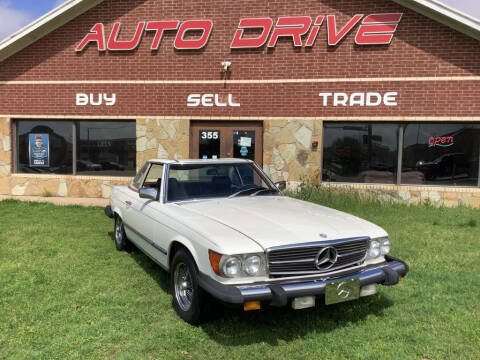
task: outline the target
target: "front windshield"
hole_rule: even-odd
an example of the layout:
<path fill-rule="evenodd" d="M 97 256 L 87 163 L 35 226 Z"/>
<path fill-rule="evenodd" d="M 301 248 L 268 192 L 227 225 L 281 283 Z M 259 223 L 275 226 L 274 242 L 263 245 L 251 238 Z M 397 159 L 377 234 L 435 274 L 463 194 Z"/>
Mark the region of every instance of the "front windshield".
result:
<path fill-rule="evenodd" d="M 270 184 L 265 175 L 258 171 L 252 164 L 246 163 L 217 164 L 213 163 L 205 164 L 176 164 L 170 165 L 168 176 L 168 185 L 167 202 L 209 198 L 228 197 L 245 196 L 270 195 L 278 193 L 278 190 Z"/>

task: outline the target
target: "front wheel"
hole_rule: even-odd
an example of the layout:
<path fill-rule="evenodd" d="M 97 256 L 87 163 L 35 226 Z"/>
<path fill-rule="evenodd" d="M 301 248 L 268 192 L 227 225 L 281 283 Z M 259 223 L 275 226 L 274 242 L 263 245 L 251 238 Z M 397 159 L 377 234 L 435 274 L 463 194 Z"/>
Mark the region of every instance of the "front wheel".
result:
<path fill-rule="evenodd" d="M 196 268 L 195 263 L 191 255 L 184 249 L 180 249 L 175 254 L 172 263 L 171 283 L 173 298 L 173 304 L 176 311 L 181 318 L 190 324 L 195 325 L 201 322 L 205 318 L 207 307 L 206 295 L 203 290 L 199 287 L 198 280 L 198 272 Z"/>
<path fill-rule="evenodd" d="M 132 247 L 131 243 L 130 242 L 126 236 L 122 219 L 117 215 L 115 218 L 114 234 L 115 240 L 116 249 L 119 251 L 127 251 L 127 252 L 131 251 Z"/>

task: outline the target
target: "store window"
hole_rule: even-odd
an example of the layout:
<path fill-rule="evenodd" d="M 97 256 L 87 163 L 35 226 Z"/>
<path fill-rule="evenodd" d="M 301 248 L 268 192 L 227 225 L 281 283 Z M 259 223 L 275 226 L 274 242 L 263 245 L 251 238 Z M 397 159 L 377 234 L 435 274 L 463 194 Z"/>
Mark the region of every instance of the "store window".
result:
<path fill-rule="evenodd" d="M 404 128 L 403 162 L 402 167 L 402 183 L 407 184 L 441 185 L 448 186 L 479 186 L 479 180 L 480 124 L 450 124 L 441 123 L 433 124 L 406 124 Z"/>
<path fill-rule="evenodd" d="M 134 176 L 136 165 L 136 125 L 134 121 L 106 122 L 84 121 L 80 122 L 66 121 L 21 120 L 16 122 L 17 135 L 16 154 L 16 172 L 21 173 L 64 174 L 73 174 L 97 176 Z"/>
<path fill-rule="evenodd" d="M 17 147 L 18 151 L 17 160 L 17 172 L 22 173 L 55 174 L 72 174 L 73 168 L 73 123 L 70 121 L 19 121 L 17 129 Z"/>
<path fill-rule="evenodd" d="M 135 122 L 100 122 L 84 121 L 77 124 L 77 159 L 76 163 L 78 175 L 96 175 L 135 176 L 136 147 L 136 126 Z"/>
<path fill-rule="evenodd" d="M 323 172 L 322 177 L 325 182 L 380 183 L 390 184 L 396 182 L 396 177 L 398 157 L 398 124 L 358 123 L 325 123 L 323 141 Z"/>

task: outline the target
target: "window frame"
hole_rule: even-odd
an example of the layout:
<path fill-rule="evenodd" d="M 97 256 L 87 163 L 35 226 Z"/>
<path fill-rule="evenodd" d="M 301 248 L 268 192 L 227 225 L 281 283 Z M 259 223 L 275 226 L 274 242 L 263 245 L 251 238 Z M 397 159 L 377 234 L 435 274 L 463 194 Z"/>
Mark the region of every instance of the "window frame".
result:
<path fill-rule="evenodd" d="M 14 152 L 13 157 L 13 168 L 14 174 L 19 174 L 28 175 L 28 173 L 23 172 L 19 172 L 19 151 L 20 153 L 18 137 L 18 127 L 21 122 L 38 122 L 39 124 L 43 122 L 72 122 L 72 127 L 71 131 L 72 139 L 72 172 L 68 174 L 49 174 L 47 175 L 68 176 L 85 176 L 101 178 L 104 177 L 115 177 L 130 178 L 130 175 L 96 175 L 92 174 L 86 175 L 82 175 L 82 173 L 78 173 L 77 168 L 78 153 L 77 144 L 78 144 L 77 131 L 80 122 L 97 122 L 134 123 L 136 128 L 137 120 L 99 119 L 82 119 L 78 120 L 65 118 L 63 119 L 34 118 L 16 119 L 14 117 L 12 127 L 12 151 Z M 135 145 L 135 159 L 136 157 L 137 149 Z M 135 139 L 137 139 L 136 132 L 135 134 Z M 138 164 L 134 163 L 136 167 Z"/>
<path fill-rule="evenodd" d="M 171 165 L 180 165 L 182 166 L 195 165 L 197 164 L 179 163 L 168 164 L 164 164 L 164 172 L 163 176 L 166 181 L 162 181 L 162 197 L 160 197 L 162 204 L 169 203 L 178 203 L 196 201 L 195 199 L 176 200 L 172 200 L 168 199 L 168 192 L 167 186 L 169 178 L 169 174 Z M 273 189 L 278 189 L 274 182 L 270 178 L 270 177 L 265 174 L 264 170 L 260 167 L 254 162 L 248 162 L 247 164 L 251 166 L 253 170 L 259 177 L 262 181 Z M 201 198 L 203 200 L 216 199 L 221 199 L 218 197 Z M 235 161 L 231 163 L 225 163 L 228 165 L 235 165 Z M 280 196 L 283 193 L 279 192 Z"/>
<path fill-rule="evenodd" d="M 361 121 L 349 120 L 347 121 L 323 121 L 322 124 L 321 147 L 321 166 L 320 181 L 321 183 L 336 184 L 342 184 L 346 185 L 351 184 L 378 185 L 383 186 L 387 185 L 390 186 L 394 186 L 399 185 L 398 180 L 399 182 L 398 173 L 399 175 L 398 161 L 400 150 L 399 134 L 403 124 L 403 122 L 387 121 L 376 120 L 368 121 L 363 120 Z M 354 123 L 362 125 L 393 125 L 397 126 L 397 137 L 396 135 L 397 147 L 395 161 L 397 174 L 392 174 L 392 183 L 368 182 L 353 182 L 339 181 L 337 182 L 333 181 L 323 180 L 323 176 L 325 154 L 325 124 L 349 124 Z"/>
<path fill-rule="evenodd" d="M 343 123 L 338 121 L 322 121 L 321 167 L 320 181 L 323 183 L 334 184 L 341 184 L 345 185 L 352 184 L 391 186 L 427 187 L 449 188 L 456 189 L 462 188 L 465 189 L 476 189 L 480 188 L 480 148 L 479 151 L 479 162 L 478 181 L 477 186 L 462 186 L 448 185 L 426 184 L 410 184 L 402 183 L 404 148 L 404 143 L 405 141 L 404 136 L 405 130 L 408 125 L 417 124 L 467 124 L 480 126 L 479 122 L 458 121 L 454 122 L 428 121 L 408 121 L 410 122 L 402 121 L 397 122 L 393 121 L 383 121 L 379 120 L 365 121 L 360 121 L 350 120 L 346 122 L 357 122 L 363 124 L 391 124 L 398 125 L 397 142 L 398 149 L 397 150 L 397 168 L 396 181 L 393 183 L 370 183 L 348 182 L 334 182 L 323 180 L 324 160 L 325 153 L 324 149 L 325 131 L 325 125 L 335 123 Z"/>
<path fill-rule="evenodd" d="M 159 165 L 163 166 L 162 177 L 162 183 L 160 188 L 160 192 L 158 195 L 158 201 L 161 203 L 165 203 L 165 198 L 164 194 L 166 194 L 166 182 L 164 181 L 165 177 L 168 173 L 169 164 L 164 162 L 158 161 L 147 161 L 142 167 L 139 171 L 143 170 L 143 167 L 147 165 L 147 167 L 144 173 L 141 178 L 140 183 L 140 187 L 137 189 L 133 184 L 134 178 L 128 188 L 137 193 L 144 187 L 144 184 L 149 173 L 153 165 Z M 138 173 L 134 176 L 136 177 Z"/>
<path fill-rule="evenodd" d="M 130 189 L 136 192 L 138 192 L 143 186 L 143 184 L 147 175 L 149 171 L 151 166 L 151 161 L 150 163 L 149 161 L 142 165 L 142 166 L 137 172 L 134 177 L 133 177 L 129 186 Z M 142 172 L 143 170 L 143 174 L 141 175 L 139 183 L 140 185 L 138 188 L 134 185 L 135 179 L 140 172 Z M 145 171 L 144 169 L 145 167 Z"/>

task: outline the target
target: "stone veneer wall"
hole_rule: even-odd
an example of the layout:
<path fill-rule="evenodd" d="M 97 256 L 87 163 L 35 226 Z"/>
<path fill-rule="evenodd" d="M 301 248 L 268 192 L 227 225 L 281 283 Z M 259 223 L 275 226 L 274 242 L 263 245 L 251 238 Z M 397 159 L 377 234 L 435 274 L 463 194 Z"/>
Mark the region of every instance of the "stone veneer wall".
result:
<path fill-rule="evenodd" d="M 89 176 L 57 175 L 16 174 L 14 174 L 7 178 L 7 192 L 3 191 L 4 188 L 0 185 L 0 194 L 19 196 L 47 196 L 81 198 L 109 198 L 113 186 L 122 185 L 128 185 L 131 181 L 131 177 L 97 177 Z"/>
<path fill-rule="evenodd" d="M 323 121 L 307 120 L 266 120 L 264 123 L 264 169 L 274 181 L 286 181 L 290 184 L 297 184 L 302 181 L 317 183 L 321 180 L 320 176 L 321 166 L 321 152 L 322 146 L 321 142 L 323 127 Z M 312 149 L 312 142 L 318 142 L 318 149 Z"/>
<path fill-rule="evenodd" d="M 286 180 L 292 187 L 304 180 L 315 184 L 320 182 L 321 160 L 322 145 L 321 141 L 323 125 L 321 121 L 305 120 L 266 120 L 264 124 L 264 167 L 274 181 Z M 42 196 L 48 193 L 52 196 L 73 197 L 108 198 L 112 187 L 116 185 L 127 185 L 131 178 L 21 174 L 11 174 L 12 143 L 11 138 L 11 120 L 0 117 L 0 195 Z M 148 158 L 189 158 L 189 120 L 175 120 L 146 118 L 137 120 L 137 167 L 141 166 Z M 331 184 L 323 183 L 324 187 L 352 188 L 382 199 L 412 204 L 418 204 L 428 202 L 434 205 L 456 206 L 462 205 L 480 208 L 480 188 L 462 188 L 357 184 Z M 317 150 L 312 150 L 311 146 L 313 141 L 318 141 L 319 146 Z"/>
<path fill-rule="evenodd" d="M 2 184 L 2 180 L 6 178 L 10 174 L 11 170 L 11 124 L 10 119 L 0 118 L 0 194 L 1 192 Z"/>
<path fill-rule="evenodd" d="M 322 187 L 329 188 L 327 187 L 335 188 L 352 189 L 356 191 L 364 192 L 367 196 L 371 196 L 386 201 L 390 201 L 416 205 L 429 203 L 434 206 L 445 206 L 449 207 L 466 206 L 476 208 L 480 208 L 480 188 L 450 187 L 415 186 L 403 185 L 399 186 L 395 185 L 363 184 L 345 184 L 323 183 Z"/>
<path fill-rule="evenodd" d="M 148 160 L 157 158 L 166 159 L 187 159 L 189 156 L 189 128 L 190 124 L 188 119 L 180 119 L 171 120 L 167 119 L 145 118 L 143 119 L 137 119 L 137 168 L 139 168 Z"/>

